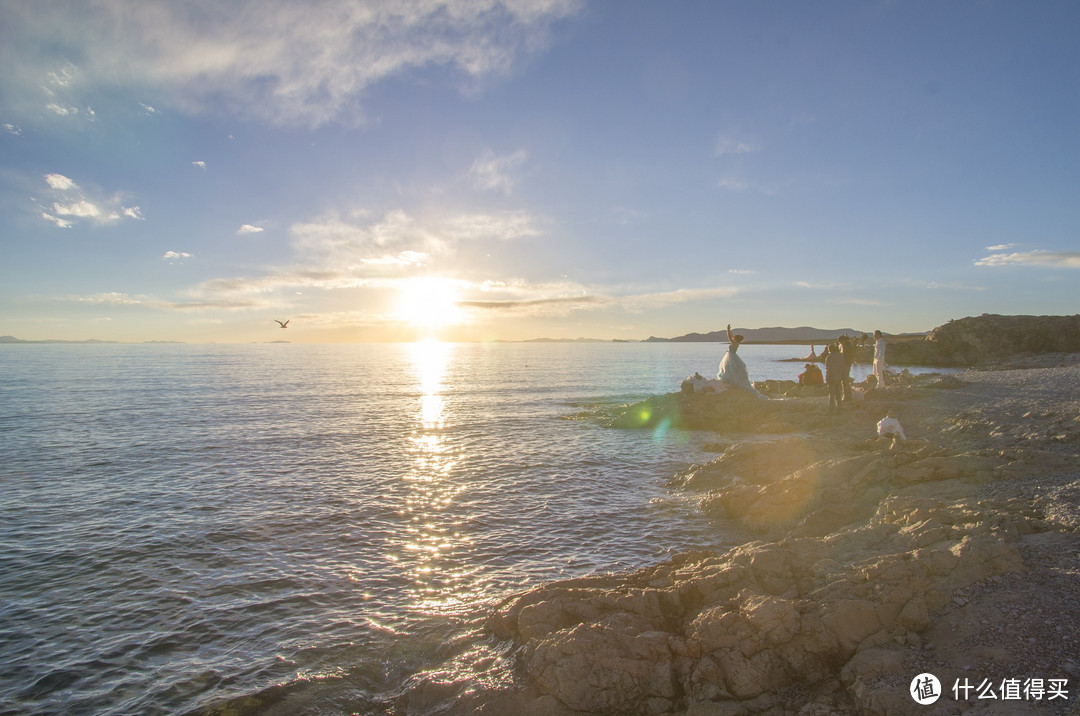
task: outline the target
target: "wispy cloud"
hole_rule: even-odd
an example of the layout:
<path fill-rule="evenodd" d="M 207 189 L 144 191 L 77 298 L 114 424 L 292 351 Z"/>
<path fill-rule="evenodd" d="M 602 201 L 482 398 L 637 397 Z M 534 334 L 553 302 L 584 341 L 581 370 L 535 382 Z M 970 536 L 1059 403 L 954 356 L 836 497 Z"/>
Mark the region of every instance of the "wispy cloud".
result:
<path fill-rule="evenodd" d="M 812 282 L 801 280 L 793 283 L 794 287 L 816 290 L 849 290 L 855 287 L 849 283 L 833 282 Z"/>
<path fill-rule="evenodd" d="M 461 291 L 463 299 L 458 302 L 459 307 L 480 312 L 489 316 L 493 314 L 536 317 L 543 316 L 564 316 L 577 311 L 590 310 L 609 303 L 609 297 L 576 282 L 531 282 L 520 279 L 490 280 L 472 284 Z"/>
<path fill-rule="evenodd" d="M 717 188 L 727 191 L 739 193 L 750 192 L 770 196 L 776 195 L 778 191 L 776 187 L 750 181 L 737 176 L 726 176 L 718 179 L 716 183 Z"/>
<path fill-rule="evenodd" d="M 746 154 L 759 151 L 760 146 L 756 141 L 727 134 L 723 134 L 717 138 L 714 149 L 716 156 Z"/>
<path fill-rule="evenodd" d="M 622 225 L 629 225 L 637 223 L 646 218 L 648 214 L 642 210 L 629 208 L 628 207 L 614 207 L 612 210 L 616 222 Z"/>
<path fill-rule="evenodd" d="M 951 283 L 932 282 L 916 284 L 921 287 L 932 290 L 949 290 L 972 291 L 986 291 L 985 287 L 949 282 Z"/>
<path fill-rule="evenodd" d="M 488 78 L 506 75 L 521 58 L 548 47 L 553 23 L 579 12 L 581 0 L 506 0 L 502 1 L 446 0 L 437 3 L 393 1 L 315 0 L 304 2 L 277 0 L 243 3 L 194 0 L 180 4 L 167 0 L 113 0 L 82 5 L 75 12 L 65 3 L 9 3 L 5 8 L 6 37 L 14 44 L 8 58 L 18 58 L 18 66 L 6 73 L 9 84 L 37 85 L 20 89 L 27 96 L 48 87 L 53 94 L 52 102 L 59 110 L 79 111 L 75 98 L 95 87 L 113 86 L 121 75 L 129 85 L 165 91 L 172 105 L 196 113 L 227 97 L 233 112 L 279 124 L 319 124 L 334 120 L 352 124 L 363 119 L 362 100 L 366 89 L 386 78 L 431 67 L 450 68 L 466 92 Z M 60 57 L 85 58 L 80 65 L 56 65 Z"/>
<path fill-rule="evenodd" d="M 533 315 L 549 314 L 562 315 L 574 310 L 590 309 L 599 304 L 608 302 L 606 298 L 592 295 L 570 296 L 526 299 L 478 300 L 466 300 L 457 302 L 460 307 L 490 311 L 496 311 L 522 313 Z"/>
<path fill-rule="evenodd" d="M 60 299 L 79 303 L 92 304 L 123 305 L 136 305 L 144 303 L 144 297 L 134 296 L 121 292 L 102 292 L 102 293 L 80 296 L 70 296 Z"/>
<path fill-rule="evenodd" d="M 261 227 L 250 224 L 244 224 L 235 232 L 239 235 L 251 234 L 256 233 L 260 233 L 265 230 Z"/>
<path fill-rule="evenodd" d="M 84 188 L 68 177 L 60 174 L 48 174 L 44 177 L 47 188 L 44 201 L 49 205 L 41 208 L 41 217 L 61 228 L 71 228 L 77 221 L 86 221 L 97 224 L 114 223 L 124 218 L 139 220 L 143 218 L 138 206 L 124 206 L 124 194 L 119 192 L 111 195 L 106 195 L 96 188 Z M 35 200 L 40 206 L 42 202 Z"/>
<path fill-rule="evenodd" d="M 474 161 L 469 171 L 469 175 L 475 186 L 486 191 L 499 191 L 505 194 L 509 195 L 518 181 L 517 172 L 527 159 L 527 153 L 523 150 L 519 150 L 507 155 L 497 155 L 489 149 Z"/>
<path fill-rule="evenodd" d="M 669 291 L 655 292 L 617 297 L 614 301 L 625 306 L 637 308 L 652 307 L 663 305 L 673 305 L 691 302 L 713 300 L 721 298 L 729 298 L 739 293 L 741 289 L 734 287 L 708 287 L 710 288 L 680 289 Z"/>
<path fill-rule="evenodd" d="M 836 299 L 830 300 L 830 303 L 842 305 L 871 306 L 884 306 L 889 304 L 877 300 L 858 298 L 838 298 Z"/>
<path fill-rule="evenodd" d="M 206 162 L 201 160 L 196 161 L 192 161 L 191 164 L 197 168 L 205 170 L 206 168 Z"/>
<path fill-rule="evenodd" d="M 192 257 L 192 254 L 185 252 L 178 252 L 170 250 L 165 252 L 163 256 L 162 255 L 163 260 L 172 261 L 181 261 Z"/>
<path fill-rule="evenodd" d="M 501 242 L 539 235 L 541 220 L 526 212 L 454 213 L 418 217 L 401 210 L 389 211 L 377 217 L 363 210 L 344 214 L 333 214 L 291 226 L 292 245 L 297 257 L 290 265 L 268 267 L 259 275 L 209 279 L 192 288 L 188 295 L 193 302 L 236 301 L 242 302 L 285 292 L 310 289 L 333 290 L 367 287 L 385 287 L 427 269 L 437 258 L 453 257 L 455 248 L 468 243 L 488 241 Z"/>
<path fill-rule="evenodd" d="M 995 252 L 1006 251 L 1015 248 L 1021 245 L 1014 243 L 1009 243 L 1005 244 L 1002 244 L 991 246 L 986 247 L 986 250 Z"/>
<path fill-rule="evenodd" d="M 1057 268 L 1080 268 L 1080 252 L 1072 251 L 1056 252 L 1040 250 L 1028 251 L 1030 252 L 999 253 L 975 260 L 974 265 L 979 266 L 999 266 L 1018 265 Z"/>
<path fill-rule="evenodd" d="M 489 282 L 480 286 L 481 294 L 459 302 L 459 306 L 491 312 L 497 311 L 534 316 L 541 315 L 564 315 L 577 311 L 586 311 L 601 308 L 617 309 L 635 313 L 655 308 L 734 296 L 740 290 L 729 287 L 716 287 L 640 293 L 625 293 L 571 283 L 535 284 L 519 281 L 507 282 Z"/>
<path fill-rule="evenodd" d="M 293 226 L 294 248 L 309 261 L 325 266 L 354 267 L 376 259 L 412 252 L 411 256 L 445 254 L 461 243 L 487 240 L 504 241 L 539 235 L 541 220 L 528 212 L 516 211 L 481 213 L 455 213 L 422 217 L 416 217 L 402 210 L 393 210 L 374 220 L 367 212 L 355 212 L 346 216 L 332 215 L 315 221 L 299 223 Z"/>

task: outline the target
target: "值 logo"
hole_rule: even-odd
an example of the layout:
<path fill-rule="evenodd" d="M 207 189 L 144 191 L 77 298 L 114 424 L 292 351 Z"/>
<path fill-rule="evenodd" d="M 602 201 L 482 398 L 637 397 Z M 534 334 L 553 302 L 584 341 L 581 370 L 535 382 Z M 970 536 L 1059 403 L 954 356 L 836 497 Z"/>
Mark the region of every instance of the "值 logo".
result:
<path fill-rule="evenodd" d="M 941 695 L 941 685 L 937 677 L 929 673 L 921 673 L 912 680 L 910 688 L 910 693 L 914 701 L 921 705 L 929 705 L 935 703 Z"/>

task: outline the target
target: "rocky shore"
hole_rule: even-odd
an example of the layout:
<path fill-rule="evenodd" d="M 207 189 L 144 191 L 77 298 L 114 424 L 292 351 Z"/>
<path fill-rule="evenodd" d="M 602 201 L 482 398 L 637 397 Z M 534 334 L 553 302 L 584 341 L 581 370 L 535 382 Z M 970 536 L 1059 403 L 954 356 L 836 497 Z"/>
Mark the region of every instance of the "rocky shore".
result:
<path fill-rule="evenodd" d="M 690 493 L 724 533 L 739 536 L 740 546 L 725 552 L 692 552 L 635 572 L 584 578 L 546 585 L 514 596 L 494 608 L 485 629 L 513 663 L 513 684 L 461 696 L 452 710 L 459 712 L 555 714 L 835 714 L 1080 713 L 1080 356 L 1065 354 L 1040 358 L 1041 367 L 919 376 L 876 390 L 866 385 L 838 416 L 828 416 L 823 397 L 793 397 L 764 402 L 737 392 L 661 395 L 613 415 L 613 426 L 650 428 L 660 425 L 717 432 L 719 457 L 672 477 L 671 489 Z M 943 694 L 933 706 L 920 706 L 908 692 L 913 678 L 927 671 L 938 677 Z M 875 436 L 875 424 L 886 415 L 899 419 L 909 439 L 903 443 Z"/>
<path fill-rule="evenodd" d="M 924 339 L 898 341 L 894 339 L 889 341 L 888 356 L 891 363 L 910 365 L 950 366 L 1005 366 L 1014 364 L 1018 359 L 1039 360 L 1042 356 L 1080 351 L 1080 315 L 1066 316 L 1010 316 L 985 314 L 953 320 L 934 329 Z M 863 357 L 872 355 L 868 351 Z"/>

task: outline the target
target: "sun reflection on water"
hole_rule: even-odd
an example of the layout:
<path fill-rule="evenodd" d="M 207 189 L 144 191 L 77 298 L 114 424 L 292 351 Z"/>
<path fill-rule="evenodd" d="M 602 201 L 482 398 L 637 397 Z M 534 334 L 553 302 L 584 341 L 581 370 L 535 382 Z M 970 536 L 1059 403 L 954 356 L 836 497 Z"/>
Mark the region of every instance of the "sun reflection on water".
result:
<path fill-rule="evenodd" d="M 444 380 L 455 349 L 454 345 L 432 340 L 408 345 L 408 356 L 417 381 L 420 395 L 415 425 L 408 437 L 411 462 L 405 476 L 407 491 L 403 512 L 408 522 L 400 547 L 402 551 L 401 567 L 410 579 L 416 607 L 423 610 L 448 608 L 470 598 L 470 584 L 475 570 L 469 569 L 467 556 L 470 539 L 464 532 L 465 520 L 456 499 L 465 487 L 456 471 L 462 459 L 461 449 L 453 443 L 453 413 L 447 402 Z"/>

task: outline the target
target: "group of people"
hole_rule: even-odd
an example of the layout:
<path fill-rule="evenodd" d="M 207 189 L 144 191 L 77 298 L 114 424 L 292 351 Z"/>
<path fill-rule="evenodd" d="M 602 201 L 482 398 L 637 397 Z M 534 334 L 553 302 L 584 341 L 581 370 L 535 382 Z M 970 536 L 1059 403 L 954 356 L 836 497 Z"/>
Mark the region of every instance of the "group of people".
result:
<path fill-rule="evenodd" d="M 825 347 L 821 355 L 825 364 L 825 375 L 814 364 L 807 364 L 805 372 L 799 376 L 799 385 L 828 385 L 830 413 L 838 411 L 842 402 L 852 400 L 850 369 L 855 360 L 856 344 L 846 335 Z M 744 339 L 742 335 L 733 334 L 729 323 L 726 330 L 730 345 L 719 365 L 718 379 L 730 385 L 747 391 L 763 399 L 768 399 L 752 386 L 745 363 L 736 353 Z M 885 343 L 881 330 L 874 330 L 874 343 L 873 373 L 879 388 L 885 385 L 886 366 L 885 361 Z"/>
<path fill-rule="evenodd" d="M 855 358 L 855 346 L 850 338 L 845 335 L 825 348 L 822 354 L 825 365 L 825 377 L 815 365 L 807 364 L 805 372 L 799 376 L 800 384 L 828 385 L 829 390 L 829 399 L 830 412 L 839 411 L 841 403 L 852 399 L 850 370 Z M 884 387 L 886 370 L 885 355 L 886 346 L 881 330 L 874 330 L 874 341 L 873 373 L 878 388 Z"/>

